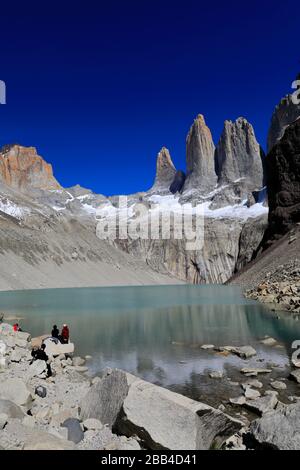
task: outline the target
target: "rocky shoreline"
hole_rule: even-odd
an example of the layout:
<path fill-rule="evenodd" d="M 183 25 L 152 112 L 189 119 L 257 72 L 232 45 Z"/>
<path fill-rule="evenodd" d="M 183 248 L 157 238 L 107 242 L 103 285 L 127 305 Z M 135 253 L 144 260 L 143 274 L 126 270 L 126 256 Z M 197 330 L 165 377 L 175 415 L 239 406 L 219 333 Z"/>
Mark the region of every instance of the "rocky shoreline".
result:
<path fill-rule="evenodd" d="M 30 333 L 14 332 L 11 325 L 3 322 L 0 326 L 0 449 L 21 450 L 39 450 L 43 449 L 62 450 L 108 450 L 169 449 L 173 450 L 218 449 L 258 449 L 262 448 L 285 449 L 300 449 L 299 419 L 300 415 L 300 396 L 289 397 L 293 404 L 283 404 L 281 393 L 287 388 L 286 378 L 272 378 L 267 388 L 260 377 L 271 376 L 273 369 L 247 367 L 247 360 L 257 354 L 252 346 L 235 347 L 227 346 L 216 348 L 212 345 L 203 345 L 202 349 L 213 350 L 220 354 L 235 354 L 245 361 L 245 366 L 241 371 L 242 382 L 236 384 L 241 393 L 230 400 L 228 404 L 218 403 L 213 407 L 150 383 L 118 369 L 105 369 L 100 377 L 91 378 L 87 376 L 89 358 L 72 357 L 61 354 L 51 358 L 52 377 L 47 378 L 45 361 L 36 360 L 30 365 L 32 342 Z M 300 369 L 294 368 L 289 377 L 297 388 L 300 383 Z M 276 347 L 276 340 L 266 337 L 261 342 L 270 347 Z M 221 374 L 212 374 L 211 380 L 226 380 Z M 249 410 L 253 415 L 252 420 L 248 420 L 242 410 Z M 232 408 L 232 413 L 228 414 L 228 407 Z"/>
<path fill-rule="evenodd" d="M 245 296 L 248 298 L 253 299 L 270 306 L 272 310 L 288 312 L 297 316 L 300 314 L 300 262 L 299 258 L 279 266 L 271 272 L 267 273 L 262 281 L 254 288 L 245 292 Z"/>

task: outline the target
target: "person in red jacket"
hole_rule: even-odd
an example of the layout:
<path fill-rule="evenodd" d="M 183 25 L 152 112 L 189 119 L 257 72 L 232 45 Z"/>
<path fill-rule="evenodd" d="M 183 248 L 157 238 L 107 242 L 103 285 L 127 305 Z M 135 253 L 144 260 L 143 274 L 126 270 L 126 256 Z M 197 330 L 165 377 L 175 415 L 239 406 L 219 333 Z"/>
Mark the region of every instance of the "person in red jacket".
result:
<path fill-rule="evenodd" d="M 68 343 L 69 341 L 69 329 L 67 325 L 65 324 L 64 323 L 61 333 L 62 342 L 64 343 Z"/>

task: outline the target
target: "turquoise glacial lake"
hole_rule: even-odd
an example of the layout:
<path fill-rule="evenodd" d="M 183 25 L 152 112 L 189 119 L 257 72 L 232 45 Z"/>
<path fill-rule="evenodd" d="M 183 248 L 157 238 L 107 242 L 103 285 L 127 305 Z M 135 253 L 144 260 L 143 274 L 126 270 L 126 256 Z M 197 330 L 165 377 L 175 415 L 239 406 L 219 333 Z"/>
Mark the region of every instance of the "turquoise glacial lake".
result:
<path fill-rule="evenodd" d="M 279 368 L 288 365 L 291 352 L 291 343 L 300 337 L 300 322 L 282 313 L 280 320 L 273 312 L 253 301 L 246 300 L 238 287 L 179 285 L 173 286 L 90 288 L 33 290 L 0 293 L 0 310 L 8 316 L 13 315 L 21 317 L 20 323 L 23 329 L 36 336 L 50 332 L 53 324 L 57 324 L 60 329 L 64 322 L 70 326 L 71 339 L 75 344 L 76 355 L 91 355 L 93 359 L 89 360 L 90 374 L 97 374 L 107 366 L 121 368 L 152 382 L 193 395 L 192 390 L 199 376 L 206 376 L 210 370 L 223 370 L 229 374 L 230 370 L 247 366 L 262 367 L 269 363 L 276 364 Z M 257 351 L 257 356 L 246 361 L 234 355 L 225 357 L 212 351 L 204 351 L 199 347 L 203 344 L 212 344 L 216 346 L 233 345 L 252 345 Z M 278 342 L 278 347 L 263 346 L 259 340 L 266 335 L 274 337 Z"/>

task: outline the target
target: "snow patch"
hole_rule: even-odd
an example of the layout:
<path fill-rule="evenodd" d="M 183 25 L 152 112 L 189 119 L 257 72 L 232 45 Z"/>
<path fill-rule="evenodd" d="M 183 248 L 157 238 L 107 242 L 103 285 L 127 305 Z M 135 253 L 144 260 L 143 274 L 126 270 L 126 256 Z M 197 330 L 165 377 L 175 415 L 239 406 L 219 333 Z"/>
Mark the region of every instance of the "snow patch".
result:
<path fill-rule="evenodd" d="M 8 199 L 4 199 L 0 200 L 0 211 L 1 211 L 7 214 L 20 220 L 21 219 L 27 214 L 31 212 L 30 211 L 29 209 L 18 205 Z"/>

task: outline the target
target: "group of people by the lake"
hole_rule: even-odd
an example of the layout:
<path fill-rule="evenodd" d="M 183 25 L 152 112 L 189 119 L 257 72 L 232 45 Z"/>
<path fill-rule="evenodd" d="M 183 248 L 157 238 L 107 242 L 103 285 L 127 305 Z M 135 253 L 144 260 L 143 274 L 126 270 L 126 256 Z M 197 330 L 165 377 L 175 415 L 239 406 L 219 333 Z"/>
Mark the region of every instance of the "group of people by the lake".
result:
<path fill-rule="evenodd" d="M 59 341 L 63 344 L 67 344 L 69 342 L 69 338 L 70 334 L 69 333 L 69 329 L 67 325 L 65 324 L 64 324 L 60 334 L 58 327 L 57 329 L 57 325 L 53 325 L 52 331 L 51 333 L 51 337 Z"/>
<path fill-rule="evenodd" d="M 40 347 L 33 349 L 31 353 L 32 357 L 32 362 L 36 360 L 42 360 L 46 362 L 47 370 L 47 377 L 52 377 L 52 372 L 50 364 L 48 355 L 47 355 L 45 350 L 46 346 L 43 342 Z M 58 343 L 67 344 L 69 341 L 70 334 L 68 326 L 64 324 L 60 333 L 57 325 L 53 325 L 51 333 L 51 339 Z M 19 329 L 14 329 L 14 331 L 22 331 Z"/>

